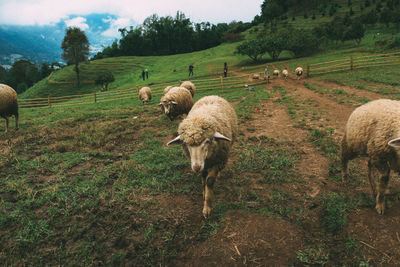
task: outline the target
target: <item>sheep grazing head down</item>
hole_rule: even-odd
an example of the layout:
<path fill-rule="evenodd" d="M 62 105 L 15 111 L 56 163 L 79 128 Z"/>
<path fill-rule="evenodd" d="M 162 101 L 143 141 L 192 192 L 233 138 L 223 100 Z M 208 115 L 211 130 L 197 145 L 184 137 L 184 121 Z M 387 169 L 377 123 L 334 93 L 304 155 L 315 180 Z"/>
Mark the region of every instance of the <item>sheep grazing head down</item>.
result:
<path fill-rule="evenodd" d="M 212 129 L 212 127 L 207 127 L 207 122 L 203 121 L 202 123 L 197 124 L 185 125 L 183 121 L 179 128 L 180 135 L 179 135 L 174 139 L 167 143 L 167 146 L 171 145 L 182 144 L 184 148 L 184 152 L 187 153 L 188 159 L 190 156 L 192 170 L 197 173 L 203 171 L 205 167 L 205 161 L 213 156 L 213 152 L 217 149 L 218 145 L 218 141 L 222 140 L 230 142 L 233 140 Z"/>
<path fill-rule="evenodd" d="M 171 121 L 172 119 L 173 121 L 174 117 L 171 112 L 174 107 L 175 106 L 179 104 L 175 101 L 172 101 L 168 100 L 166 101 L 161 101 L 159 104 L 159 105 L 161 108 L 162 112 L 166 114 Z"/>

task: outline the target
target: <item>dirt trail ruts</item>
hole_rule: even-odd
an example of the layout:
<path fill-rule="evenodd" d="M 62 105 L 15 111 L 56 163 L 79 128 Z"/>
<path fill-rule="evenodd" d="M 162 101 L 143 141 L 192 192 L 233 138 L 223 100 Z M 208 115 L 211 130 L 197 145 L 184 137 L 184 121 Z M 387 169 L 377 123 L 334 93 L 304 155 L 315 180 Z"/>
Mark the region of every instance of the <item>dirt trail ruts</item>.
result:
<path fill-rule="evenodd" d="M 274 139 L 278 141 L 288 142 L 296 144 L 296 149 L 302 154 L 300 161 L 296 164 L 299 172 L 307 179 L 313 180 L 312 191 L 308 195 L 315 198 L 320 190 L 321 181 L 325 179 L 328 175 L 329 160 L 318 152 L 313 144 L 308 141 L 308 131 L 297 128 L 293 126 L 294 121 L 291 120 L 287 113 L 286 106 L 273 102 L 274 98 L 267 101 L 263 101 L 257 110 L 252 120 L 248 121 L 244 126 L 246 128 L 251 128 L 255 132 L 246 133 L 246 136 L 266 136 Z"/>
<path fill-rule="evenodd" d="M 332 89 L 341 89 L 350 94 L 356 95 L 358 97 L 366 97 L 370 99 L 370 100 L 374 100 L 383 98 L 385 97 L 377 93 L 372 92 L 365 90 L 355 88 L 350 86 L 346 86 L 340 85 L 334 82 L 320 81 L 321 80 L 310 79 L 309 82 L 310 82 L 325 86 Z"/>

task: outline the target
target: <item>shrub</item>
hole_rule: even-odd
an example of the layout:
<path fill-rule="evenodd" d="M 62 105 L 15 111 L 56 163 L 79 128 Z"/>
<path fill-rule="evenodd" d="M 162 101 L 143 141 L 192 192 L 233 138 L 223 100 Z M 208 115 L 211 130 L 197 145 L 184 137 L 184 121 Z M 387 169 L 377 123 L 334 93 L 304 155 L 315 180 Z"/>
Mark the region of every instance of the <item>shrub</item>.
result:
<path fill-rule="evenodd" d="M 107 90 L 108 88 L 109 83 L 110 83 L 116 80 L 115 79 L 113 75 L 110 71 L 104 71 L 106 72 L 99 73 L 96 78 L 95 80 L 95 84 L 98 85 L 102 86 L 102 90 Z"/>
<path fill-rule="evenodd" d="M 245 38 L 243 36 L 241 33 L 227 33 L 222 37 L 222 41 L 228 43 L 232 43 L 236 42 L 241 41 Z M 254 31 L 256 31 L 257 28 L 256 27 Z"/>

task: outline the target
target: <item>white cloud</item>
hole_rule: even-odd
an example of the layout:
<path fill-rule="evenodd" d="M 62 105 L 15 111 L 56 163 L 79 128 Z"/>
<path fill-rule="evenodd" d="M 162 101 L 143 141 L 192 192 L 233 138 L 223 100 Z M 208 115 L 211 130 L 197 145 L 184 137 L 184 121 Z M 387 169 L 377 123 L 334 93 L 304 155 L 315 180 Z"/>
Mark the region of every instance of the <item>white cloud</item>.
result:
<path fill-rule="evenodd" d="M 89 29 L 88 23 L 87 25 L 86 22 L 86 18 L 82 17 L 77 17 L 67 20 L 64 21 L 67 27 L 77 27 L 84 31 L 85 30 Z"/>
<path fill-rule="evenodd" d="M 134 21 L 132 19 L 128 18 L 120 18 L 116 19 L 111 19 L 106 22 L 109 22 L 110 23 L 110 27 L 100 35 L 107 37 L 116 38 L 121 37 L 119 32 L 118 29 L 127 27 L 135 25 Z"/>
<path fill-rule="evenodd" d="M 260 6 L 264 0 L 211 0 L 191 1 L 189 4 L 187 0 L 149 0 L 145 1 L 141 0 L 70 0 L 66 1 L 62 0 L 0 0 L 0 24 L 27 25 L 31 25 L 35 24 L 42 25 L 53 24 L 67 18 L 73 14 L 78 14 L 82 16 L 94 13 L 105 13 L 112 14 L 118 17 L 129 18 L 141 24 L 145 18 L 155 13 L 160 16 L 164 16 L 168 15 L 175 16 L 177 10 L 181 11 L 194 22 L 208 21 L 212 23 L 227 22 L 234 20 L 251 21 L 255 15 L 260 14 Z"/>

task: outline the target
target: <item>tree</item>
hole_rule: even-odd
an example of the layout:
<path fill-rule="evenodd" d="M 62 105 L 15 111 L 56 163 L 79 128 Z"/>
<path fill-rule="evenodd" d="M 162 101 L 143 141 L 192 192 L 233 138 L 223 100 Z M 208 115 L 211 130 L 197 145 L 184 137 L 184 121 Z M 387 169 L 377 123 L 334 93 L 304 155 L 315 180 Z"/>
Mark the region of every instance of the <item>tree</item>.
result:
<path fill-rule="evenodd" d="M 80 84 L 79 67 L 79 63 L 87 60 L 89 55 L 89 42 L 84 32 L 79 29 L 80 28 L 74 27 L 70 27 L 66 29 L 66 34 L 63 40 L 61 47 L 64 52 L 61 57 L 66 61 L 68 65 L 74 65 L 74 70 L 77 76 L 77 82 L 78 88 Z"/>
<path fill-rule="evenodd" d="M 42 79 L 49 76 L 52 71 L 50 65 L 47 63 L 42 63 L 40 69 L 40 75 Z"/>
<path fill-rule="evenodd" d="M 361 22 L 359 22 L 357 21 L 352 24 L 348 30 L 344 33 L 343 40 L 354 40 L 357 44 L 357 46 L 359 46 L 361 41 L 364 36 L 365 32 L 365 29 Z"/>
<path fill-rule="evenodd" d="M 4 67 L 0 65 L 0 83 L 5 83 L 6 80 L 7 72 Z"/>
<path fill-rule="evenodd" d="M 35 64 L 34 64 L 27 60 L 20 60 L 15 62 L 9 72 L 7 79 L 8 84 L 13 88 L 17 88 L 18 84 L 25 83 L 27 87 L 31 86 L 35 83 L 40 80 L 40 74 Z"/>
<path fill-rule="evenodd" d="M 236 48 L 236 53 L 249 56 L 253 61 L 259 61 L 266 52 L 266 48 L 264 44 L 263 40 L 251 40 L 253 41 L 248 41 L 243 43 Z"/>
<path fill-rule="evenodd" d="M 108 88 L 109 83 L 116 81 L 113 75 L 110 71 L 107 71 L 99 74 L 98 74 L 95 80 L 95 84 L 98 85 L 102 86 L 102 90 L 107 90 Z"/>
<path fill-rule="evenodd" d="M 280 54 L 283 50 L 287 49 L 288 40 L 287 36 L 282 35 L 281 33 L 276 33 L 278 34 L 271 35 L 267 37 L 263 40 L 265 47 L 266 50 L 274 61 L 278 59 Z"/>

